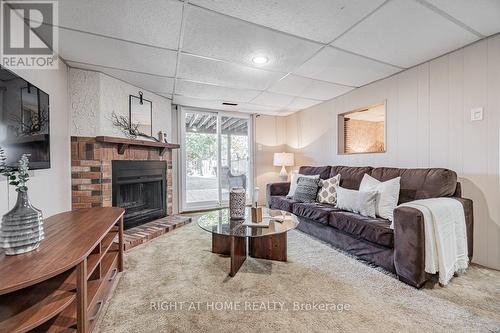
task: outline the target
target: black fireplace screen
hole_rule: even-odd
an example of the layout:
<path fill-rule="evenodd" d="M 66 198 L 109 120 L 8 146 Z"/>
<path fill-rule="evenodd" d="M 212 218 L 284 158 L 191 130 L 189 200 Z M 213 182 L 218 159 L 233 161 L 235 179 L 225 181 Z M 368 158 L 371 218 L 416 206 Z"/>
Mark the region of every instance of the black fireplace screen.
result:
<path fill-rule="evenodd" d="M 113 206 L 117 207 L 121 207 L 125 209 L 124 222 L 125 229 L 135 226 L 166 216 L 166 208 L 167 203 L 166 196 L 166 162 L 162 161 L 112 161 L 112 182 Z"/>

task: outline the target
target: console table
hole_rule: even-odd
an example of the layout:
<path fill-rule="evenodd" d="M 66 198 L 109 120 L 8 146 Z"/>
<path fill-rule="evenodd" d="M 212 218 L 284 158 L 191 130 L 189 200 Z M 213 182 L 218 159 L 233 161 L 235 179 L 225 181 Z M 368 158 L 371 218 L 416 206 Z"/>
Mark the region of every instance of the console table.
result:
<path fill-rule="evenodd" d="M 16 256 L 7 256 L 0 252 L 0 332 L 26 332 L 32 330 L 39 332 L 79 332 L 84 333 L 92 331 L 119 272 L 123 271 L 123 208 L 109 208 L 84 209 L 58 214 L 44 220 L 45 238 L 37 250 Z M 118 236 L 119 244 L 112 242 Z"/>

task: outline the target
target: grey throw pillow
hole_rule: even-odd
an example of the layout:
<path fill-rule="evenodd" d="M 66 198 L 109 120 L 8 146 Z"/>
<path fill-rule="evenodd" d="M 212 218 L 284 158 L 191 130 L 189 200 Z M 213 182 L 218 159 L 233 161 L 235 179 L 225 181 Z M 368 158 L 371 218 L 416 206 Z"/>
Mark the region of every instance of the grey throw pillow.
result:
<path fill-rule="evenodd" d="M 299 177 L 297 184 L 297 188 L 293 196 L 293 200 L 301 202 L 315 202 L 318 190 L 319 179 L 314 179 L 303 177 Z"/>
<path fill-rule="evenodd" d="M 377 191 L 371 191 L 365 192 L 347 189 L 338 186 L 337 191 L 337 208 L 343 210 L 354 212 L 364 216 L 375 218 L 375 208 L 377 193 Z"/>

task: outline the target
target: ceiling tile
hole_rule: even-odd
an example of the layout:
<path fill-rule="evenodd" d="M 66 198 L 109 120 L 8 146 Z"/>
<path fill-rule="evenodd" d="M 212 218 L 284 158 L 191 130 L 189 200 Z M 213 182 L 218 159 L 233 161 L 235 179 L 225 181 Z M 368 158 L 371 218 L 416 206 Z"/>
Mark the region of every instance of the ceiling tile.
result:
<path fill-rule="evenodd" d="M 285 94 L 295 96 L 300 96 L 312 82 L 312 79 L 302 77 L 291 74 L 283 78 L 277 82 L 268 90 L 272 92 Z"/>
<path fill-rule="evenodd" d="M 298 76 L 291 74 L 279 81 L 268 90 L 273 92 L 319 100 L 327 100 L 347 92 L 353 89 L 352 87 L 345 86 Z"/>
<path fill-rule="evenodd" d="M 412 0 L 394 0 L 387 3 L 375 13 L 349 31 L 334 42 L 335 46 L 382 61 L 403 67 L 410 67 L 466 45 L 478 39 L 475 35 L 426 7 Z"/>
<path fill-rule="evenodd" d="M 173 49 L 177 49 L 182 16 L 182 1 L 158 0 L 141 1 L 133 0 L 65 0 L 59 2 L 59 25 L 66 27 L 142 43 Z"/>
<path fill-rule="evenodd" d="M 318 0 L 314 1 L 292 0 L 283 1 L 253 0 L 240 1 L 228 0 L 191 0 L 190 2 L 212 10 L 275 29 L 306 38 L 326 43 L 330 42 L 363 17 L 378 7 L 385 0 Z"/>
<path fill-rule="evenodd" d="M 354 88 L 350 87 L 344 86 L 322 81 L 314 80 L 312 82 L 304 91 L 300 96 L 314 99 L 323 100 L 328 100 L 352 90 Z"/>
<path fill-rule="evenodd" d="M 486 36 L 492 35 L 500 32 L 500 1 L 496 0 L 477 0 L 473 1 L 467 0 L 426 0 L 430 3 L 478 32 Z"/>
<path fill-rule="evenodd" d="M 72 62 L 67 62 L 70 67 L 101 72 L 115 78 L 119 79 L 137 87 L 162 95 L 164 94 L 167 96 L 173 92 L 173 78 L 169 78 L 151 75 L 132 72 L 91 65 Z"/>
<path fill-rule="evenodd" d="M 297 97 L 287 106 L 287 108 L 300 110 L 305 109 L 317 104 L 321 103 L 322 101 Z"/>
<path fill-rule="evenodd" d="M 248 102 L 261 92 L 257 90 L 248 90 L 231 88 L 205 84 L 181 80 L 177 80 L 175 93 L 180 95 L 204 99 L 219 100 L 223 100 L 229 102 Z"/>
<path fill-rule="evenodd" d="M 272 115 L 276 114 L 279 109 L 280 108 L 257 105 L 249 103 L 240 103 L 236 106 L 232 106 L 222 105 L 222 101 L 212 100 L 207 100 L 178 95 L 174 95 L 173 99 L 173 103 L 176 104 L 186 106 L 204 108 L 218 110 L 234 111 L 238 112 L 253 113 L 272 114 Z"/>
<path fill-rule="evenodd" d="M 185 52 L 247 65 L 275 71 L 289 72 L 294 69 L 315 53 L 322 45 L 277 32 L 213 12 L 190 6 L 188 11 L 182 49 Z M 258 55 L 263 55 L 269 59 L 268 63 L 261 65 L 255 65 L 251 59 Z"/>
<path fill-rule="evenodd" d="M 60 37 L 59 50 L 60 54 L 65 60 L 130 70 L 153 74 L 173 77 L 175 74 L 177 52 L 120 41 L 115 39 L 105 38 L 64 29 L 60 29 L 59 36 Z"/>
<path fill-rule="evenodd" d="M 280 108 L 258 105 L 250 103 L 242 103 L 240 104 L 233 109 L 236 111 L 240 111 L 252 113 L 274 114 L 280 110 Z"/>
<path fill-rule="evenodd" d="M 264 90 L 273 82 L 279 80 L 282 74 L 229 63 L 221 61 L 216 61 L 204 58 L 184 54 L 181 56 L 180 67 L 178 77 L 184 79 L 238 88 L 249 89 Z"/>
<path fill-rule="evenodd" d="M 299 68 L 295 73 L 308 77 L 354 87 L 361 86 L 374 81 L 391 75 L 399 71 L 399 68 L 391 66 L 359 56 L 330 47 L 326 47 Z"/>
<path fill-rule="evenodd" d="M 267 106 L 282 107 L 286 107 L 294 98 L 295 97 L 286 95 L 267 92 L 264 92 L 258 96 L 251 101 L 251 103 L 261 105 Z"/>

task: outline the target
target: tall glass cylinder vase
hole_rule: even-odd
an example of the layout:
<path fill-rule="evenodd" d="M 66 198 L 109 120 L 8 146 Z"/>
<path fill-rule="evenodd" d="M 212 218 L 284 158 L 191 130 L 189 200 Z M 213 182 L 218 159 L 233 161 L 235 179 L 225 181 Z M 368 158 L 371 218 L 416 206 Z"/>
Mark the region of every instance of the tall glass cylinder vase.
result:
<path fill-rule="evenodd" d="M 230 219 L 245 219 L 245 212 L 246 194 L 245 189 L 241 187 L 233 187 L 230 191 L 229 205 L 230 211 Z"/>
<path fill-rule="evenodd" d="M 0 247 L 4 249 L 6 255 L 14 255 L 28 252 L 36 249 L 44 238 L 43 221 L 42 212 L 31 205 L 27 192 L 18 192 L 17 201 L 13 209 L 3 216 L 0 231 Z"/>

